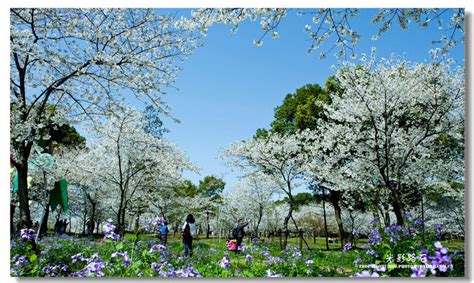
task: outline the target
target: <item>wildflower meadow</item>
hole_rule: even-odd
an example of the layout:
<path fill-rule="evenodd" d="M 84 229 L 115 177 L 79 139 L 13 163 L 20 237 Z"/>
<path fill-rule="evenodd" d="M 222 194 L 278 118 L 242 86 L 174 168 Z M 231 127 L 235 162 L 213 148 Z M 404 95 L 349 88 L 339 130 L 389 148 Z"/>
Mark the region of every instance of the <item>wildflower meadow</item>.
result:
<path fill-rule="evenodd" d="M 197 277 L 210 278 L 381 277 L 467 277 L 465 225 L 465 124 L 466 114 L 465 55 L 465 8 L 317 8 L 313 2 L 306 8 L 67 8 L 13 7 L 9 9 L 10 77 L 10 103 L 1 104 L 2 113 L 10 113 L 9 153 L 10 249 L 9 275 L 16 278 L 70 277 L 93 278 L 128 278 Z"/>

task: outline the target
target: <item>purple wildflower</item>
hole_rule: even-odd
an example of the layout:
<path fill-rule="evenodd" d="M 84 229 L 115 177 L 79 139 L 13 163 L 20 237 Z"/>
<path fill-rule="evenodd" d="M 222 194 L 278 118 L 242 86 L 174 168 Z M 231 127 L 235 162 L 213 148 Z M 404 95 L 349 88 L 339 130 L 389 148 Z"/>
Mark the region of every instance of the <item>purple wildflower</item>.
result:
<path fill-rule="evenodd" d="M 99 253 L 95 253 L 87 260 L 90 264 L 90 262 L 100 262 L 102 261 L 99 255 L 97 254 Z"/>
<path fill-rule="evenodd" d="M 117 241 L 120 239 L 120 235 L 119 235 L 116 233 L 115 232 L 116 226 L 112 224 L 112 220 L 110 219 L 108 219 L 106 224 L 103 226 L 104 238 L 105 239 L 111 239 Z"/>
<path fill-rule="evenodd" d="M 151 232 L 155 231 L 156 232 L 160 232 L 161 227 L 164 223 L 166 221 L 165 218 L 158 216 L 158 217 L 150 219 L 148 221 L 145 227 L 145 229 L 147 232 Z"/>
<path fill-rule="evenodd" d="M 275 273 L 268 269 L 266 272 L 267 272 L 267 277 L 277 277 L 279 278 L 284 276 L 280 274 L 275 274 Z"/>
<path fill-rule="evenodd" d="M 82 253 L 79 253 L 71 257 L 72 261 L 72 263 L 76 263 L 78 261 L 87 261 L 87 259 L 85 259 L 82 255 Z"/>
<path fill-rule="evenodd" d="M 36 233 L 34 229 L 26 228 L 22 229 L 21 229 L 20 233 L 20 237 L 23 239 L 30 240 L 34 240 L 35 236 Z"/>
<path fill-rule="evenodd" d="M 24 256 L 19 256 L 15 264 L 16 268 L 21 268 L 22 266 L 26 266 L 30 264 L 29 260 Z"/>
<path fill-rule="evenodd" d="M 111 255 L 112 258 L 123 258 L 124 265 L 127 267 L 131 264 L 131 262 L 128 256 L 127 251 L 123 252 L 116 252 Z"/>
<path fill-rule="evenodd" d="M 369 232 L 368 239 L 368 244 L 371 245 L 378 245 L 382 241 L 382 237 L 380 235 L 378 227 L 375 227 L 374 229 Z"/>
<path fill-rule="evenodd" d="M 154 262 L 151 263 L 151 268 L 156 271 L 157 271 L 159 267 L 158 263 Z"/>
<path fill-rule="evenodd" d="M 379 255 L 376 251 L 372 249 L 368 249 L 366 253 L 374 257 L 378 257 Z"/>
<path fill-rule="evenodd" d="M 413 273 L 412 273 L 411 277 L 426 277 L 426 267 L 424 266 L 420 266 L 416 265 L 412 267 L 412 269 Z"/>
<path fill-rule="evenodd" d="M 372 268 L 374 271 L 381 272 L 385 272 L 386 270 L 386 265 L 382 265 L 370 264 L 366 267 Z"/>
<path fill-rule="evenodd" d="M 220 262 L 220 266 L 224 269 L 229 269 L 231 265 L 230 260 L 229 261 L 228 257 L 224 256 Z"/>
<path fill-rule="evenodd" d="M 154 262 L 151 264 L 151 268 L 158 272 L 160 277 L 176 277 L 179 275 L 173 266 L 173 265 L 167 262 L 163 262 L 160 266 L 158 263 Z"/>
<path fill-rule="evenodd" d="M 343 247 L 343 251 L 351 250 L 352 249 L 352 245 L 350 243 L 346 243 Z"/>
<path fill-rule="evenodd" d="M 355 272 L 354 277 L 379 277 L 379 274 L 376 272 L 371 273 L 370 271 L 365 270 L 360 273 L 356 273 Z"/>
<path fill-rule="evenodd" d="M 190 266 L 183 270 L 180 270 L 176 271 L 178 277 L 203 277 L 199 274 L 198 270 L 195 269 L 191 266 Z"/>
<path fill-rule="evenodd" d="M 247 263 L 251 263 L 253 259 L 253 257 L 249 254 L 248 253 L 245 257 L 245 262 Z"/>
<path fill-rule="evenodd" d="M 363 263 L 362 259 L 358 257 L 358 259 L 357 257 L 354 261 L 354 264 L 362 264 Z"/>
<path fill-rule="evenodd" d="M 102 277 L 105 275 L 103 271 L 101 270 L 105 267 L 103 263 L 101 262 L 90 262 L 84 269 L 85 275 L 88 276 Z"/>
<path fill-rule="evenodd" d="M 415 221 L 415 225 L 418 226 L 422 226 L 424 223 L 424 221 L 420 219 L 418 219 Z"/>
<path fill-rule="evenodd" d="M 162 253 L 166 250 L 166 246 L 165 246 L 161 244 L 154 244 L 151 248 L 149 252 L 152 253 L 156 251 L 160 251 L 158 252 Z"/>
<path fill-rule="evenodd" d="M 442 225 L 440 224 L 433 224 L 433 227 L 435 231 L 437 239 L 438 237 L 438 240 L 441 236 L 442 229 Z"/>

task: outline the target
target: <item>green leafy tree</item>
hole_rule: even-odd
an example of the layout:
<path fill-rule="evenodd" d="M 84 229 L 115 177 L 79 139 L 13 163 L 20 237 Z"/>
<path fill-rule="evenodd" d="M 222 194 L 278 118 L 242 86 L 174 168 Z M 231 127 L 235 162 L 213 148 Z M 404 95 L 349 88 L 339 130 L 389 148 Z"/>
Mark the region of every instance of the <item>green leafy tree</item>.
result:
<path fill-rule="evenodd" d="M 332 75 L 326 80 L 324 88 L 317 84 L 308 84 L 298 89 L 293 93 L 287 94 L 281 105 L 275 108 L 274 120 L 271 124 L 271 132 L 282 134 L 292 134 L 307 129 L 313 130 L 319 127 L 317 123 L 318 119 L 326 120 L 322 105 L 332 103 L 331 95 L 342 95 L 343 90 Z M 330 188 L 326 188 L 329 197 L 328 200 L 332 205 L 334 209 L 335 217 L 339 231 L 341 246 L 344 244 L 344 230 L 341 215 L 342 211 L 340 203 L 342 198 L 342 193 Z M 268 133 L 263 129 L 258 129 L 255 137 L 265 137 Z"/>
<path fill-rule="evenodd" d="M 297 211 L 299 210 L 306 205 L 317 202 L 312 193 L 307 192 L 303 192 L 297 194 L 293 196 L 294 202 L 293 201 L 294 210 Z M 274 202 L 277 204 L 289 203 L 289 198 L 285 196 L 284 198 L 276 201 Z"/>
<path fill-rule="evenodd" d="M 177 197 L 191 197 L 191 198 L 195 197 L 198 193 L 199 191 L 197 186 L 190 180 L 184 180 L 184 181 L 175 187 L 174 189 L 176 193 Z"/>
<path fill-rule="evenodd" d="M 287 94 L 281 105 L 275 108 L 274 120 L 271 124 L 271 131 L 278 133 L 294 133 L 299 130 L 310 129 L 314 129 L 317 127 L 316 120 L 322 117 L 322 106 L 318 106 L 317 103 L 321 102 L 326 103 L 331 103 L 330 97 L 327 91 L 317 84 L 309 84 L 297 89 L 295 93 Z"/>
<path fill-rule="evenodd" d="M 225 182 L 220 178 L 211 175 L 204 177 L 204 179 L 200 181 L 198 189 L 199 193 L 209 198 L 213 203 L 217 204 L 222 202 L 222 193 L 225 187 Z M 206 234 L 206 238 L 209 239 L 210 233 L 210 217 L 216 213 L 216 206 L 208 206 L 206 209 L 206 217 L 207 225 Z"/>

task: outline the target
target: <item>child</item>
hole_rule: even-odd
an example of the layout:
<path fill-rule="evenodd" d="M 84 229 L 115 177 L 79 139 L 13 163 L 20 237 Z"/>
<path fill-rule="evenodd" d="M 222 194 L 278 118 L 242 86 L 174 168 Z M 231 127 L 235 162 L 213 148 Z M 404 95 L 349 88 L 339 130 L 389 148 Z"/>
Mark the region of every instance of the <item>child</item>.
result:
<path fill-rule="evenodd" d="M 166 219 L 161 227 L 160 233 L 161 235 L 161 243 L 162 245 L 166 245 L 167 241 L 167 237 L 169 230 L 167 225 L 169 224 L 167 222 Z"/>

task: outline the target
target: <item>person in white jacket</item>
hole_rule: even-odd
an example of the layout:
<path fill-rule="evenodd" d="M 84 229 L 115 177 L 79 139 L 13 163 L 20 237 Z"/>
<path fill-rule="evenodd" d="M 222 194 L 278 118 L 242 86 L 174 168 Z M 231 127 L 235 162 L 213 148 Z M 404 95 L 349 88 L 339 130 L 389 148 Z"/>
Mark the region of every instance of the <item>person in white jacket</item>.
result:
<path fill-rule="evenodd" d="M 182 228 L 182 232 L 184 249 L 184 256 L 188 256 L 189 255 L 191 257 L 193 253 L 192 242 L 194 233 L 195 234 L 196 229 L 195 220 L 192 214 L 189 214 L 186 218 L 185 222 Z"/>

